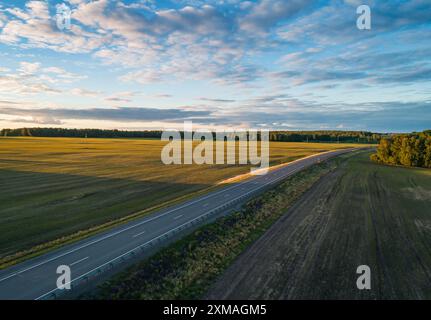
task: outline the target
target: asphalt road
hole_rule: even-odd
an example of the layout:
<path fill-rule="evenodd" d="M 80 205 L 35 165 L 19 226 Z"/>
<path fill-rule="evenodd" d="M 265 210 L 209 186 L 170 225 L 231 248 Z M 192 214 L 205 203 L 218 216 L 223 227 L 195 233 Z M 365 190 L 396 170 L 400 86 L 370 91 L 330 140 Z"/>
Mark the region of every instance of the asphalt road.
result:
<path fill-rule="evenodd" d="M 155 244 L 166 241 L 168 237 L 176 232 L 190 228 L 196 223 L 201 223 L 210 218 L 212 214 L 219 213 L 245 202 L 252 197 L 291 175 L 317 162 L 323 161 L 340 154 L 351 151 L 355 149 L 344 149 L 304 158 L 270 171 L 266 175 L 254 177 L 185 202 L 159 211 L 152 214 L 67 246 L 61 248 L 33 259 L 28 260 L 12 267 L 0 271 L 0 299 L 51 299 L 60 296 L 63 290 L 57 289 L 57 267 L 64 264 L 71 268 L 71 286 L 80 285 L 95 275 L 103 272 L 117 264 Z"/>

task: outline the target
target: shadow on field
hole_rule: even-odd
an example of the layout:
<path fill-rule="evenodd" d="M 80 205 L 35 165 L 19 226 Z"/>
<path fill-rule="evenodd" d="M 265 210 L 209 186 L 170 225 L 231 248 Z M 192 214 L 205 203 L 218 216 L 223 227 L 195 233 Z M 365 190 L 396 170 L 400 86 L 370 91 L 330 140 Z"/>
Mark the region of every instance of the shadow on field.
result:
<path fill-rule="evenodd" d="M 66 174 L 30 172 L 0 169 L 0 257 L 31 247 L 35 245 L 125 216 L 134 212 L 165 203 L 170 200 L 208 187 L 211 185 L 153 181 L 138 181 L 130 179 L 106 178 Z"/>

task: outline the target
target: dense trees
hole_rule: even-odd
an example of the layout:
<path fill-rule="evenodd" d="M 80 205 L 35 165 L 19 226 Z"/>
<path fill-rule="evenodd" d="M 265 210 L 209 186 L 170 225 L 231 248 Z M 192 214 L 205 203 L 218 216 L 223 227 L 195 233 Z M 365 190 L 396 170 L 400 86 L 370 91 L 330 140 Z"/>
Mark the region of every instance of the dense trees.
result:
<path fill-rule="evenodd" d="M 395 135 L 389 138 L 382 138 L 379 145 L 377 148 L 377 152 L 370 157 L 374 161 L 387 164 L 402 165 L 412 167 L 424 167 L 431 168 L 431 130 L 420 133 L 404 134 Z"/>
<path fill-rule="evenodd" d="M 160 138 L 162 131 L 128 131 L 112 130 L 90 129 L 73 129 L 51 128 L 21 128 L 19 129 L 3 129 L 0 133 L 1 136 L 28 136 L 51 137 L 77 137 L 100 138 Z M 382 136 L 381 134 L 361 131 L 271 131 L 270 136 L 270 141 L 301 142 L 325 142 L 356 143 L 378 143 Z"/>
<path fill-rule="evenodd" d="M 270 141 L 306 142 L 332 142 L 355 143 L 378 143 L 381 138 L 382 138 L 382 134 L 375 133 L 363 131 L 271 131 Z"/>
<path fill-rule="evenodd" d="M 160 138 L 162 131 L 127 131 L 113 130 L 91 129 L 73 129 L 51 128 L 22 128 L 20 129 L 4 129 L 0 131 L 0 136 L 25 136 L 48 137 L 76 137 L 101 138 Z"/>

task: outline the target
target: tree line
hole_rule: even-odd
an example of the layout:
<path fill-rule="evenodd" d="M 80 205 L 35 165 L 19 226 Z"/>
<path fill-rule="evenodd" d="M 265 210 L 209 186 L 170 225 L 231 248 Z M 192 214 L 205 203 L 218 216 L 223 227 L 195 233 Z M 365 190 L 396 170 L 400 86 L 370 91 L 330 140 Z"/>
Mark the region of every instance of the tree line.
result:
<path fill-rule="evenodd" d="M 89 129 L 74 129 L 52 128 L 20 128 L 18 129 L 2 129 L 0 132 L 0 136 L 23 136 L 46 137 L 63 137 L 96 138 L 161 138 L 162 130 L 142 131 L 125 131 L 119 130 Z"/>
<path fill-rule="evenodd" d="M 17 129 L 1 129 L 0 136 L 24 136 L 47 137 L 53 137 L 108 138 L 155 138 L 160 139 L 162 134 L 161 130 L 130 131 L 116 130 L 90 129 L 74 129 L 52 128 L 21 128 Z M 362 131 L 270 131 L 270 141 L 297 142 L 329 142 L 352 143 L 378 143 L 384 135 L 377 133 Z"/>
<path fill-rule="evenodd" d="M 270 135 L 270 140 L 273 141 L 298 142 L 325 142 L 360 143 L 378 143 L 385 134 L 376 133 L 364 131 L 343 131 L 325 130 L 320 131 L 272 131 Z"/>
<path fill-rule="evenodd" d="M 393 135 L 389 138 L 382 138 L 377 148 L 377 152 L 371 156 L 371 160 L 381 163 L 395 165 L 401 165 L 411 167 L 420 167 L 431 168 L 431 129 L 420 133 L 402 134 Z"/>

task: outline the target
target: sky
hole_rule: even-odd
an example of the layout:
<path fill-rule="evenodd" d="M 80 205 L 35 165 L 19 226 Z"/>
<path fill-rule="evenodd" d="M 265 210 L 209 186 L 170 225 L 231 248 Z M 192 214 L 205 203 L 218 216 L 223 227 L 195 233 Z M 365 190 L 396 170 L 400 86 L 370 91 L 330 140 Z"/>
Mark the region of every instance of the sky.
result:
<path fill-rule="evenodd" d="M 8 1 L 0 0 L 0 128 L 39 127 L 94 128 L 129 130 L 181 128 L 184 121 L 192 121 L 196 128 L 254 128 L 286 130 L 364 130 L 376 132 L 398 132 L 419 131 L 431 128 L 431 0 L 396 1 L 364 0 L 311 1 L 307 0 L 260 0 L 250 1 L 228 0 L 128 0 Z M 357 26 L 357 6 L 368 5 L 371 11 L 371 30 L 360 30 Z M 62 4 L 71 10 L 70 26 L 58 19 L 57 6 Z"/>

